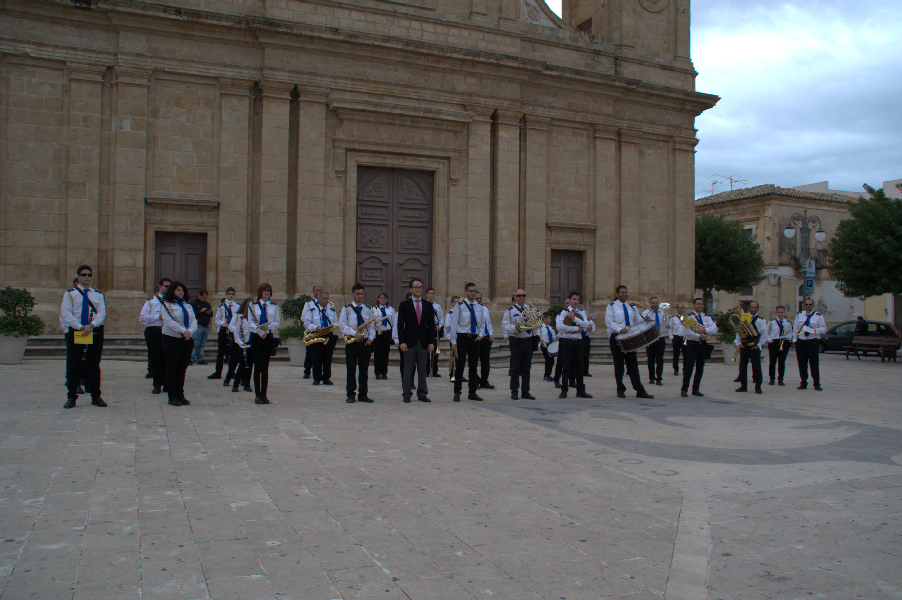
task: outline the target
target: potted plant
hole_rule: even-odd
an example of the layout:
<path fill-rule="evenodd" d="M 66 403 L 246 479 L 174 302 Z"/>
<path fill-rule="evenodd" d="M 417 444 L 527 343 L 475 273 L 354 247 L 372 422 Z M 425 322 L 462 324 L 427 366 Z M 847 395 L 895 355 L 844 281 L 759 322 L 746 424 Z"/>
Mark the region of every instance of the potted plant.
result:
<path fill-rule="evenodd" d="M 0 364 L 21 364 L 24 358 L 25 350 L 29 336 L 42 335 L 45 326 L 40 316 L 28 314 L 35 305 L 35 300 L 27 290 L 14 288 L 8 286 L 0 291 L 0 310 L 3 314 L 0 318 Z"/>
<path fill-rule="evenodd" d="M 730 313 L 728 311 L 718 314 L 715 319 L 718 329 L 718 333 L 716 339 L 720 342 L 724 357 L 724 362 L 730 362 L 735 354 L 735 348 L 734 343 L 736 331 L 729 320 Z"/>
<path fill-rule="evenodd" d="M 306 347 L 302 341 L 305 334 L 305 329 L 303 323 L 303 314 L 304 306 L 313 298 L 305 293 L 295 298 L 289 298 L 281 304 L 281 315 L 284 321 L 292 324 L 279 329 L 279 335 L 288 349 L 291 366 L 303 366 L 306 355 Z"/>

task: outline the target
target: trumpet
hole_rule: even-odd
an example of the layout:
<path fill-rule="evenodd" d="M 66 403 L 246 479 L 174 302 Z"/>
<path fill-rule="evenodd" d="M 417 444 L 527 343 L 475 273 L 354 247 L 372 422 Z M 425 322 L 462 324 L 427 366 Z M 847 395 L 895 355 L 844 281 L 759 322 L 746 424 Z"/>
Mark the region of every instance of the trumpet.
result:
<path fill-rule="evenodd" d="M 357 342 L 356 335 L 357 333 L 365 332 L 366 328 L 380 318 L 381 315 L 373 315 L 369 320 L 362 324 L 358 326 L 354 329 L 355 335 L 345 335 L 345 343 L 349 344 Z"/>
<path fill-rule="evenodd" d="M 332 331 L 336 329 L 338 326 L 337 324 L 329 327 L 318 333 L 315 331 L 307 333 L 303 338 L 302 342 L 305 346 L 309 346 L 313 344 L 320 343 L 324 344 L 328 342 L 328 338 Z"/>
<path fill-rule="evenodd" d="M 457 361 L 457 352 L 453 350 L 450 361 L 449 376 L 449 380 L 452 382 L 456 381 L 455 376 Z"/>

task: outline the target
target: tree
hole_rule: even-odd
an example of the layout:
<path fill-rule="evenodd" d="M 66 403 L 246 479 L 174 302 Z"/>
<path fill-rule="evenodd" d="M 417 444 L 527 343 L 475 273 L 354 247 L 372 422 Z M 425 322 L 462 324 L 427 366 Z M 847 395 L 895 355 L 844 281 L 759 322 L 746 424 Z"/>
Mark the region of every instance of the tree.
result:
<path fill-rule="evenodd" d="M 721 215 L 704 214 L 696 219 L 695 242 L 696 247 L 695 266 L 695 282 L 696 288 L 703 290 L 703 297 L 706 302 L 712 297 L 712 289 L 736 294 L 764 280 L 764 259 L 756 238 L 740 222 L 726 219 Z"/>
<path fill-rule="evenodd" d="M 837 288 L 847 297 L 870 297 L 888 293 L 897 294 L 902 293 L 902 200 L 887 197 L 883 189 L 875 189 L 865 184 L 864 188 L 870 196 L 848 201 L 850 218 L 840 222 L 827 248 L 830 263 L 829 270 L 831 277 L 837 281 Z M 902 183 L 895 186 L 902 191 Z"/>

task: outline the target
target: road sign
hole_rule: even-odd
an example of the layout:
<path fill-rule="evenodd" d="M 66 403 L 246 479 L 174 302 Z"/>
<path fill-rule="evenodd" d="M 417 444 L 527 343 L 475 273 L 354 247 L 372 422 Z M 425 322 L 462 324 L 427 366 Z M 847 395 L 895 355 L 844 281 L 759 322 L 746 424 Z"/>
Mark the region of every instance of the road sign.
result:
<path fill-rule="evenodd" d="M 812 259 L 805 260 L 805 265 L 806 277 L 811 278 L 815 277 L 816 267 L 816 261 Z"/>
<path fill-rule="evenodd" d="M 806 280 L 806 291 L 811 294 L 814 290 L 814 279 L 808 278 Z"/>

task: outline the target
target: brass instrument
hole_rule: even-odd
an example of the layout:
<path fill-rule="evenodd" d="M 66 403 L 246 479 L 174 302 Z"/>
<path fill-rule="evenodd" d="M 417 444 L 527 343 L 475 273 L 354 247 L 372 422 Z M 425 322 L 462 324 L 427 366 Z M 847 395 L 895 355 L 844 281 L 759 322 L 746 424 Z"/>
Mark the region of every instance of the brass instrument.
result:
<path fill-rule="evenodd" d="M 316 331 L 310 332 L 305 334 L 301 342 L 306 346 L 318 343 L 322 343 L 324 344 L 328 342 L 328 338 L 332 331 L 339 327 L 337 324 L 329 327 L 318 333 Z"/>
<path fill-rule="evenodd" d="M 354 329 L 355 335 L 345 335 L 345 343 L 349 344 L 357 342 L 356 333 L 365 332 L 366 328 L 380 318 L 381 318 L 381 314 L 372 316 L 369 320 L 362 324 L 358 326 Z"/>
<path fill-rule="evenodd" d="M 681 323 L 684 328 L 686 328 L 695 333 L 699 333 L 699 334 L 704 332 L 704 325 L 700 324 L 694 317 L 688 316 L 683 316 L 681 319 Z"/>
<path fill-rule="evenodd" d="M 736 359 L 739 354 L 740 350 L 741 349 L 737 348 L 731 360 L 732 362 L 736 362 Z"/>
<path fill-rule="evenodd" d="M 452 351 L 451 360 L 450 358 L 449 380 L 452 382 L 456 381 L 455 376 L 457 361 L 457 351 Z"/>
<path fill-rule="evenodd" d="M 542 325 L 542 315 L 538 310 L 530 304 L 527 304 L 521 314 L 521 322 L 517 324 L 516 329 L 517 332 L 534 330 L 538 328 Z"/>
<path fill-rule="evenodd" d="M 744 317 L 749 315 L 743 311 L 741 305 L 734 308 L 730 311 L 729 322 L 739 337 L 742 345 L 746 347 L 751 348 L 757 345 L 760 339 L 759 333 L 750 320 L 746 320 Z"/>

